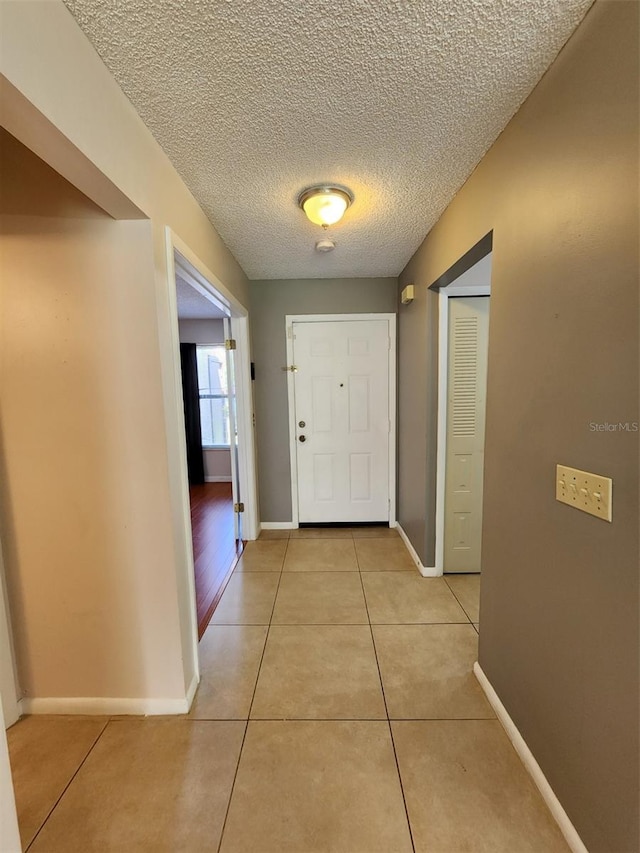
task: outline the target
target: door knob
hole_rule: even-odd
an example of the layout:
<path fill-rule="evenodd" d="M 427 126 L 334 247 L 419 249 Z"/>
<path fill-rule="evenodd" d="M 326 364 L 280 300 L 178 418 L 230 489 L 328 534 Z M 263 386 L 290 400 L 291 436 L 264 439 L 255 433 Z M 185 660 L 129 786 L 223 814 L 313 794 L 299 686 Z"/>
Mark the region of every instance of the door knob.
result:
<path fill-rule="evenodd" d="M 300 435 L 299 437 L 299 441 L 301 442 L 305 442 L 306 440 L 306 439 L 305 435 Z"/>

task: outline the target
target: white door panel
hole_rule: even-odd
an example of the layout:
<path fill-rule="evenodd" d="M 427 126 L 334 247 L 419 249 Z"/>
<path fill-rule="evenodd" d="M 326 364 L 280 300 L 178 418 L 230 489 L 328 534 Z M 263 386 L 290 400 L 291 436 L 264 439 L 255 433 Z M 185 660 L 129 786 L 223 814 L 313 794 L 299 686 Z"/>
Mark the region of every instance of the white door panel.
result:
<path fill-rule="evenodd" d="M 299 522 L 389 521 L 389 322 L 385 319 L 323 322 L 293 322 L 294 379 Z"/>
<path fill-rule="evenodd" d="M 444 572 L 480 572 L 485 417 L 489 307 L 489 297 L 480 297 L 457 297 L 449 299 L 448 400 L 447 409 L 447 455 L 445 485 L 445 517 Z"/>

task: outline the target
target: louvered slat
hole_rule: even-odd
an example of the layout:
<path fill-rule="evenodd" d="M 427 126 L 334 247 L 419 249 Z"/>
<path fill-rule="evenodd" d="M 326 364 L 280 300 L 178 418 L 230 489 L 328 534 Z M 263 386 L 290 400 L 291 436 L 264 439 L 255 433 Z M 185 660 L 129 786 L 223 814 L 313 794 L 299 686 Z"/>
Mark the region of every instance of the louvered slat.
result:
<path fill-rule="evenodd" d="M 454 352 L 452 378 L 452 432 L 454 437 L 473 436 L 476 431 L 476 422 L 477 400 L 476 390 L 477 380 L 477 350 L 478 328 L 477 318 L 457 318 L 453 329 L 454 339 Z"/>

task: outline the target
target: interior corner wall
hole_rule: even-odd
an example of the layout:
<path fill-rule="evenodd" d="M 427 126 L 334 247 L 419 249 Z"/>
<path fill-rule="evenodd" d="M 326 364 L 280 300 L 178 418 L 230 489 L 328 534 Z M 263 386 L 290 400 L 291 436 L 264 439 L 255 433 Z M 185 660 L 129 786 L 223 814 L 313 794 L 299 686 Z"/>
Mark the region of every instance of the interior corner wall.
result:
<path fill-rule="evenodd" d="M 27 114 L 29 121 L 19 122 L 23 112 L 8 101 L 3 112 L 3 125 L 10 117 L 14 126 L 6 129 L 48 162 L 44 153 L 33 146 L 41 144 L 36 135 L 27 140 L 21 137 L 29 134 L 30 125 L 37 128 L 53 150 L 55 131 L 63 135 L 68 151 L 67 157 L 60 155 L 53 167 L 73 183 L 65 170 L 72 156 L 81 153 L 90 165 L 94 167 L 146 216 L 163 227 L 168 225 L 244 306 L 248 307 L 248 281 L 243 271 L 210 222 L 81 29 L 62 0 L 32 0 L 28 3 L 14 2 L 1 4 L 2 27 L 0 31 L 0 73 L 42 117 Z M 91 187 L 80 187 L 92 199 Z M 164 243 L 164 232 L 160 229 L 159 235 Z"/>
<path fill-rule="evenodd" d="M 401 275 L 397 293 L 398 329 L 398 492 L 397 510 L 398 522 L 408 537 L 425 567 L 435 567 L 436 461 L 437 448 L 438 332 L 438 294 L 428 289 L 428 283 L 424 277 L 419 262 L 414 259 Z M 400 303 L 400 293 L 407 283 L 414 283 L 414 301 L 406 305 Z"/>
<path fill-rule="evenodd" d="M 393 278 L 269 280 L 250 282 L 252 351 L 256 372 L 254 387 L 258 465 L 259 500 L 262 522 L 290 522 L 292 518 L 287 376 L 282 368 L 286 365 L 286 339 L 285 316 L 300 314 L 381 313 L 395 313 L 397 280 Z"/>
<path fill-rule="evenodd" d="M 241 268 L 61 0 L 34 0 L 23 2 L 0 3 L 0 86 L 3 98 L 2 126 L 97 204 L 118 218 L 146 218 L 151 222 L 153 250 L 148 269 L 154 277 L 155 305 L 146 305 L 142 322 L 154 322 L 159 350 L 158 362 L 149 366 L 154 383 L 158 373 L 162 382 L 164 411 L 157 416 L 156 428 L 164 431 L 164 458 L 168 476 L 162 488 L 171 502 L 172 564 L 168 570 L 177 595 L 180 614 L 180 652 L 184 666 L 183 698 L 194 687 L 198 669 L 191 544 L 189 538 L 188 489 L 184 463 L 184 429 L 175 346 L 177 332 L 172 297 L 174 286 L 167 228 L 219 285 L 248 310 L 248 279 Z M 130 542 L 132 552 L 143 553 L 143 542 Z M 122 420 L 118 429 L 134 428 Z"/>
<path fill-rule="evenodd" d="M 152 230 L 149 221 L 114 221 L 105 215 L 100 219 L 49 218 L 37 216 L 2 216 L 0 233 L 2 255 L 0 353 L 1 521 L 20 684 L 24 697 L 42 699 L 184 700 L 183 669 L 173 560 L 154 287 Z"/>
<path fill-rule="evenodd" d="M 399 519 L 429 508 L 435 469 L 433 403 L 437 380 L 435 349 L 437 297 L 426 289 L 489 231 L 494 230 L 487 409 L 479 662 L 534 755 L 590 853 L 631 853 L 638 850 L 638 652 L 638 514 L 638 366 L 638 202 L 639 4 L 617 0 L 598 0 L 545 76 L 470 177 L 402 274 L 398 288 L 415 281 L 417 298 L 400 316 L 400 447 L 412 447 L 414 466 L 401 465 Z M 610 524 L 555 501 L 556 462 L 613 477 L 613 520 Z M 429 524 L 415 519 L 415 546 L 433 548 Z M 428 498 L 420 497 L 420 477 L 427 471 Z M 424 371 L 424 381 L 414 381 L 417 370 Z"/>

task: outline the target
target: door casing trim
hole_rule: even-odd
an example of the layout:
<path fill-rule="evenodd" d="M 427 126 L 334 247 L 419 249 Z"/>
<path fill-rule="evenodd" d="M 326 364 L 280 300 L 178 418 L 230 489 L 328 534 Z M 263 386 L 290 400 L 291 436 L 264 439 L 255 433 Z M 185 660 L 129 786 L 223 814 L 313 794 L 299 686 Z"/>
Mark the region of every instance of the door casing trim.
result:
<path fill-rule="evenodd" d="M 238 341 L 239 362 L 236 376 L 238 417 L 239 455 L 241 461 L 240 482 L 245 504 L 245 536 L 254 540 L 257 536 L 257 490 L 253 430 L 253 410 L 251 401 L 250 340 L 248 311 L 193 251 L 168 225 L 164 227 L 166 277 L 161 278 L 162 306 L 159 341 L 167 438 L 168 468 L 174 472 L 169 481 L 173 524 L 180 532 L 176 539 L 176 570 L 181 580 L 185 582 L 188 596 L 188 608 L 179 608 L 183 662 L 185 669 L 185 694 L 191 703 L 190 686 L 195 678 L 199 682 L 198 631 L 190 509 L 179 349 L 179 334 L 175 280 L 177 268 L 192 286 L 230 316 L 232 334 Z"/>
<path fill-rule="evenodd" d="M 397 390 L 396 383 L 397 372 L 396 368 L 397 354 L 397 315 L 393 313 L 365 313 L 361 314 L 335 314 L 285 315 L 287 367 L 293 364 L 293 323 L 336 322 L 388 320 L 390 344 L 389 357 L 389 416 L 390 422 L 389 445 L 389 527 L 396 527 L 396 478 Z M 298 495 L 298 481 L 296 443 L 295 402 L 294 377 L 292 372 L 287 370 L 288 409 L 291 481 L 292 529 L 299 528 Z"/>

